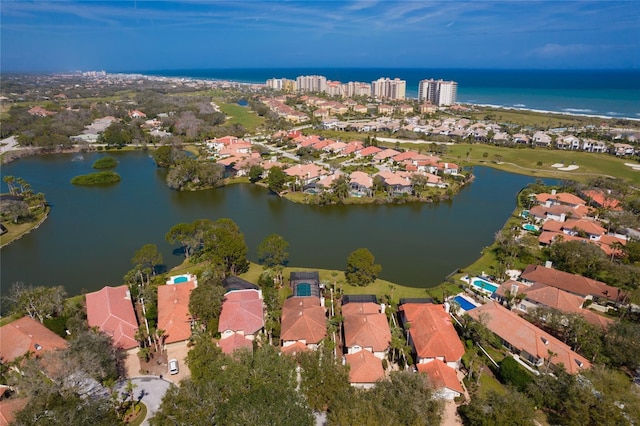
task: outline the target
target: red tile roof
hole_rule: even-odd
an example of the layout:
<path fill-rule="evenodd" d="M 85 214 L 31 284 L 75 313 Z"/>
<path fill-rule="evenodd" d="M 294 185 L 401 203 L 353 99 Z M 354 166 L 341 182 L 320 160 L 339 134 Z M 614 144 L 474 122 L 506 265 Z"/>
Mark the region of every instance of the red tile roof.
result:
<path fill-rule="evenodd" d="M 252 341 L 241 335 L 237 333 L 235 333 L 230 336 L 226 338 L 220 339 L 217 343 L 221 349 L 223 353 L 231 355 L 235 350 L 242 349 L 247 349 L 253 352 L 253 345 Z"/>
<path fill-rule="evenodd" d="M 47 328 L 39 322 L 27 316 L 26 316 L 0 327 L 0 359 L 2 363 L 11 362 L 29 352 L 39 355 L 53 350 L 66 348 L 67 344 L 65 340 Z"/>
<path fill-rule="evenodd" d="M 23 410 L 26 406 L 29 401 L 29 398 L 19 398 L 14 397 L 0 401 L 0 426 L 8 426 L 15 421 L 16 414 Z"/>
<path fill-rule="evenodd" d="M 524 351 L 540 359 L 547 360 L 549 356 L 549 350 L 555 354 L 550 360 L 553 365 L 563 364 L 566 371 L 571 374 L 579 373 L 583 369 L 590 368 L 591 364 L 587 359 L 572 351 L 569 346 L 525 320 L 513 312 L 503 307 L 495 301 L 491 301 L 486 304 L 467 312 L 471 317 L 477 320 L 482 317 L 488 329 L 508 343 L 519 350 Z"/>
<path fill-rule="evenodd" d="M 606 209 L 611 210 L 618 211 L 623 210 L 618 200 L 599 190 L 586 190 L 582 192 L 583 196 L 590 198 L 593 203 Z"/>
<path fill-rule="evenodd" d="M 361 156 L 365 156 L 374 155 L 382 151 L 383 150 L 379 148 L 374 146 L 369 146 L 360 150 L 358 154 Z"/>
<path fill-rule="evenodd" d="M 558 193 L 556 194 L 542 193 L 537 195 L 538 202 L 546 202 L 547 200 L 551 200 L 557 203 L 573 205 L 584 205 L 586 204 L 584 200 L 577 196 L 569 193 Z"/>
<path fill-rule="evenodd" d="M 308 344 L 318 344 L 326 335 L 326 319 L 324 307 L 320 306 L 320 300 L 316 297 L 292 297 L 284 301 L 282 310 L 281 333 L 281 341 L 304 341 Z"/>
<path fill-rule="evenodd" d="M 253 335 L 264 327 L 263 306 L 261 295 L 257 290 L 236 290 L 226 294 L 222 305 L 222 309 L 219 320 L 218 331 L 222 333 L 229 330 L 234 332 L 238 332 L 242 331 L 245 335 Z"/>
<path fill-rule="evenodd" d="M 564 290 L 568 292 L 583 296 L 591 295 L 595 297 L 603 297 L 613 301 L 621 300 L 623 295 L 620 289 L 608 285 L 602 282 L 581 276 L 538 265 L 528 265 L 521 275 L 521 279 L 534 283 L 541 283 Z"/>
<path fill-rule="evenodd" d="M 301 352 L 308 351 L 309 349 L 304 343 L 300 342 L 296 342 L 292 344 L 287 346 L 281 347 L 281 353 L 288 355 L 294 356 Z"/>
<path fill-rule="evenodd" d="M 450 316 L 444 309 L 444 305 L 440 305 L 424 303 L 408 303 L 403 305 L 398 309 L 403 312 L 404 318 L 410 323 L 409 333 L 413 341 L 418 357 L 423 358 L 432 358 L 443 357 L 446 362 L 455 362 L 459 361 L 464 353 L 464 347 L 459 337 L 452 324 Z"/>
<path fill-rule="evenodd" d="M 86 298 L 87 320 L 90 327 L 97 327 L 112 337 L 114 346 L 125 349 L 130 349 L 138 346 L 135 335 L 138 329 L 138 322 L 136 318 L 128 286 L 124 285 L 117 287 L 106 287 L 96 292 L 86 294 Z"/>
<path fill-rule="evenodd" d="M 191 291 L 196 287 L 194 282 L 190 281 L 184 283 L 168 285 L 163 285 L 158 287 L 158 329 L 164 330 L 165 342 L 166 344 L 187 340 L 191 335 L 191 315 L 189 312 L 189 303 Z"/>
<path fill-rule="evenodd" d="M 371 348 L 375 352 L 384 352 L 389 348 L 391 340 L 391 334 L 386 315 L 380 312 L 380 306 L 374 303 L 348 303 L 342 307 L 342 311 L 344 319 L 345 347 L 350 348 L 356 346 L 365 349 Z"/>
<path fill-rule="evenodd" d="M 436 359 L 430 362 L 417 364 L 417 368 L 420 373 L 426 373 L 430 381 L 436 389 L 446 388 L 464 395 L 464 390 L 458 378 L 455 370 L 447 365 L 439 359 Z"/>
<path fill-rule="evenodd" d="M 383 379 L 385 375 L 381 360 L 370 352 L 365 350 L 361 350 L 353 354 L 347 354 L 345 357 L 346 361 L 350 368 L 349 371 L 349 383 L 366 384 L 371 384 Z"/>

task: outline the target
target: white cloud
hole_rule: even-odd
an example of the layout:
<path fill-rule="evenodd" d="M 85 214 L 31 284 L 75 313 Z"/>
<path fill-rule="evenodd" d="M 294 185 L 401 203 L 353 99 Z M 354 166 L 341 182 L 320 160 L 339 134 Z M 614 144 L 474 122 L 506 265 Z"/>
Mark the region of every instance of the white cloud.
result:
<path fill-rule="evenodd" d="M 571 56 L 582 55 L 594 51 L 594 46 L 582 44 L 570 44 L 564 45 L 552 43 L 548 43 L 541 47 L 536 48 L 530 51 L 528 55 L 544 58 L 553 58 L 565 56 Z"/>

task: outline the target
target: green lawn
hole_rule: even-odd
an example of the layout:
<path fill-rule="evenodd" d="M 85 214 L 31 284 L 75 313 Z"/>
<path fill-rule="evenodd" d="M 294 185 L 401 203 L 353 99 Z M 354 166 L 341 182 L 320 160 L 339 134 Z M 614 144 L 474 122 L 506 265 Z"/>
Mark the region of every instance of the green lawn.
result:
<path fill-rule="evenodd" d="M 249 108 L 241 106 L 237 104 L 233 104 L 219 103 L 218 105 L 221 111 L 229 117 L 226 124 L 240 124 L 246 129 L 247 133 L 254 133 L 258 127 L 264 123 L 264 118 L 259 116 Z"/>
<path fill-rule="evenodd" d="M 577 180 L 583 181 L 596 176 L 609 176 L 621 178 L 635 184 L 640 184 L 640 173 L 623 164 L 634 161 L 621 159 L 607 154 L 556 150 L 541 148 L 510 148 L 476 144 L 456 144 L 448 146 L 448 152 L 443 158 L 458 162 L 462 165 L 484 165 L 511 172 L 538 177 L 546 177 Z M 551 166 L 558 163 L 569 165 L 574 164 L 580 168 L 573 171 L 559 171 Z M 496 164 L 497 159 L 502 164 Z"/>

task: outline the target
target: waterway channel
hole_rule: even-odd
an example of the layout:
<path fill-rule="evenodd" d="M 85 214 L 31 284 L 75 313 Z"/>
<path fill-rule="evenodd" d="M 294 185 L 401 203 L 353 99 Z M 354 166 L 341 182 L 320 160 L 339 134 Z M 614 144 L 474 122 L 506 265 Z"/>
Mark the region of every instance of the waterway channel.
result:
<path fill-rule="evenodd" d="M 256 261 L 256 247 L 269 233 L 279 233 L 290 243 L 290 265 L 323 268 L 344 269 L 348 253 L 359 247 L 367 247 L 382 266 L 381 277 L 403 285 L 428 288 L 437 285 L 454 269 L 468 265 L 478 258 L 483 247 L 489 245 L 514 208 L 516 193 L 535 178 L 479 167 L 474 168 L 476 180 L 454 197 L 453 201 L 428 204 L 329 206 L 312 206 L 295 204 L 274 195 L 264 188 L 246 184 L 232 185 L 225 188 L 194 192 L 179 192 L 168 189 L 164 181 L 164 171 L 157 169 L 148 154 L 143 152 L 109 153 L 120 162 L 115 171 L 123 177 L 119 184 L 96 187 L 75 186 L 69 183 L 74 176 L 93 172 L 92 163 L 105 154 L 93 153 L 30 157 L 2 166 L 2 174 L 25 178 L 36 192 L 44 192 L 52 207 L 50 216 L 41 227 L 1 250 L 1 289 L 3 294 L 16 280 L 33 285 L 63 285 L 70 294 L 97 290 L 106 285 L 121 285 L 123 275 L 133 267 L 130 261 L 136 251 L 145 244 L 156 243 L 168 268 L 182 262 L 182 255 L 165 240 L 165 234 L 175 224 L 203 218 L 214 220 L 225 217 L 233 219 L 244 233 L 251 260 Z"/>

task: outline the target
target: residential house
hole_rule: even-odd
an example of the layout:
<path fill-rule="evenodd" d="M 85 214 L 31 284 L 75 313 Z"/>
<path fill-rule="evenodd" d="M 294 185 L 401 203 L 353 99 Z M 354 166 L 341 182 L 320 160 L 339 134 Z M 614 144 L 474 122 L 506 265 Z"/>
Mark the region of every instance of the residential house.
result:
<path fill-rule="evenodd" d="M 409 194 L 413 191 L 413 186 L 411 181 L 408 176 L 405 172 L 399 172 L 383 171 L 376 174 L 375 176 L 380 176 L 383 180 L 385 186 L 390 193 L 394 195 Z"/>
<path fill-rule="evenodd" d="M 580 140 L 576 136 L 572 135 L 568 135 L 560 137 L 556 140 L 556 148 L 564 150 L 579 150 L 581 146 Z"/>
<path fill-rule="evenodd" d="M 415 353 L 416 364 L 428 363 L 438 359 L 451 368 L 457 369 L 464 352 L 464 347 L 453 326 L 451 318 L 444 305 L 427 303 L 404 303 L 399 308 L 399 316 L 401 322 L 407 331 L 409 344 Z"/>
<path fill-rule="evenodd" d="M 342 305 L 344 340 L 344 345 L 347 353 L 352 354 L 364 350 L 372 353 L 381 360 L 385 358 L 388 352 L 391 341 L 391 334 L 387 318 L 384 312 L 384 305 L 368 302 L 362 303 L 352 302 Z"/>
<path fill-rule="evenodd" d="M 87 320 L 89 327 L 96 327 L 112 337 L 114 346 L 119 347 L 128 351 L 132 349 L 137 353 L 138 343 L 136 336 L 139 326 L 134 310 L 131 294 L 127 285 L 123 285 L 118 287 L 113 287 L 105 286 L 99 291 L 86 294 L 86 302 Z"/>
<path fill-rule="evenodd" d="M 66 348 L 68 343 L 62 338 L 44 326 L 44 325 L 28 316 L 24 316 L 1 327 L 0 328 L 0 363 L 4 364 L 12 362 L 28 353 L 39 356 L 48 352 Z"/>
<path fill-rule="evenodd" d="M 178 359 L 180 363 L 180 376 L 189 374 L 188 367 L 185 362 L 188 351 L 187 343 L 191 335 L 191 328 L 193 319 L 189 310 L 190 293 L 197 287 L 197 280 L 190 280 L 185 282 L 177 283 L 173 280 L 173 284 L 162 285 L 158 287 L 158 319 L 157 328 L 164 331 L 163 345 L 166 350 L 167 355 L 167 359 Z"/>
<path fill-rule="evenodd" d="M 145 118 L 147 117 L 146 114 L 141 111 L 137 110 L 132 110 L 128 112 L 128 116 L 133 119 L 141 118 Z"/>
<path fill-rule="evenodd" d="M 606 143 L 607 142 L 590 139 L 584 139 L 582 144 L 582 148 L 584 151 L 591 152 L 596 152 L 600 153 L 607 152 L 607 147 Z"/>
<path fill-rule="evenodd" d="M 591 364 L 587 359 L 572 351 L 569 346 L 530 323 L 515 313 L 505 308 L 497 302 L 492 301 L 467 312 L 473 319 L 480 321 L 492 332 L 501 339 L 504 346 L 520 359 L 526 361 L 534 367 L 544 367 L 545 363 L 552 365 L 557 368 L 563 367 L 569 374 L 576 374 L 586 369 L 590 368 Z"/>
<path fill-rule="evenodd" d="M 602 208 L 607 210 L 620 211 L 622 210 L 622 208 L 619 201 L 608 193 L 597 189 L 590 189 L 581 191 L 582 196 L 589 200 L 589 204 L 597 208 Z"/>
<path fill-rule="evenodd" d="M 286 353 L 297 352 L 308 349 L 315 350 L 327 334 L 326 325 L 326 314 L 322 301 L 319 297 L 309 296 L 294 296 L 285 300 L 282 310 L 281 325 L 281 332 L 280 336 L 282 351 Z"/>
<path fill-rule="evenodd" d="M 544 308 L 571 314 L 580 314 L 587 322 L 605 329 L 612 323 L 612 320 L 583 307 L 586 297 L 576 295 L 565 291 L 558 288 L 539 283 L 528 285 L 518 281 L 510 280 L 500 285 L 500 286 L 493 296 L 502 303 L 508 303 L 515 298 L 516 303 L 514 303 L 513 310 L 525 313 L 529 313 L 538 308 Z"/>
<path fill-rule="evenodd" d="M 452 400 L 463 395 L 464 394 L 464 390 L 457 376 L 456 370 L 450 367 L 440 360 L 437 359 L 431 362 L 418 364 L 417 367 L 418 372 L 425 373 L 428 377 L 430 382 L 434 387 L 436 396 L 442 399 L 448 400 Z"/>
<path fill-rule="evenodd" d="M 364 148 L 357 152 L 356 153 L 356 158 L 360 158 L 369 156 L 373 156 L 377 154 L 378 153 L 383 151 L 382 149 L 374 146 L 369 146 Z"/>
<path fill-rule="evenodd" d="M 539 131 L 535 132 L 532 139 L 533 139 L 533 144 L 540 147 L 550 147 L 552 142 L 552 137 L 547 134 L 543 132 Z"/>
<path fill-rule="evenodd" d="M 355 171 L 351 173 L 349 179 L 350 179 L 349 183 L 351 191 L 350 194 L 353 196 L 368 196 L 372 195 L 373 183 L 373 179 L 367 173 L 359 171 Z"/>
<path fill-rule="evenodd" d="M 383 115 L 389 115 L 393 114 L 394 110 L 394 108 L 392 105 L 380 104 L 382 105 L 378 105 L 377 110 L 378 110 L 378 114 Z"/>
<path fill-rule="evenodd" d="M 297 185 L 304 186 L 309 184 L 317 180 L 327 172 L 323 168 L 314 164 L 298 164 L 284 170 L 284 173 L 291 177 L 295 177 Z"/>
<path fill-rule="evenodd" d="M 530 143 L 530 138 L 528 135 L 522 134 L 514 134 L 513 137 L 513 142 L 516 144 L 525 145 L 529 145 Z"/>
<path fill-rule="evenodd" d="M 635 149 L 633 145 L 622 143 L 614 143 L 613 146 L 614 151 L 616 156 L 630 156 L 635 154 Z"/>
<path fill-rule="evenodd" d="M 51 116 L 56 114 L 55 112 L 49 111 L 42 107 L 38 106 L 37 106 L 28 110 L 29 114 L 41 117 L 46 117 Z"/>
<path fill-rule="evenodd" d="M 401 152 L 391 149 L 384 149 L 374 155 L 373 160 L 379 162 L 383 162 L 390 158 L 397 156 Z"/>
<path fill-rule="evenodd" d="M 596 302 L 601 301 L 623 302 L 624 297 L 624 293 L 618 288 L 610 286 L 602 282 L 574 274 L 553 269 L 550 265 L 545 266 L 529 264 L 525 269 L 520 276 L 520 280 L 526 284 L 532 285 L 536 283 L 542 283 L 588 299 L 592 299 Z"/>
<path fill-rule="evenodd" d="M 262 290 L 248 289 L 231 290 L 225 294 L 219 319 L 218 327 L 218 331 L 221 335 L 218 345 L 226 353 L 232 353 L 235 349 L 252 347 L 251 343 L 259 332 L 264 328 L 264 310 L 262 294 Z"/>
<path fill-rule="evenodd" d="M 380 359 L 370 352 L 365 350 L 361 350 L 355 353 L 345 354 L 344 359 L 345 363 L 349 365 L 349 383 L 353 386 L 358 388 L 367 389 L 374 387 L 377 382 L 385 378 L 384 370 Z"/>
<path fill-rule="evenodd" d="M 565 205 L 574 208 L 586 205 L 586 201 L 573 194 L 569 193 L 558 193 L 554 190 L 550 193 L 541 193 L 536 196 L 537 201 L 541 204 L 548 206 L 555 205 Z"/>

